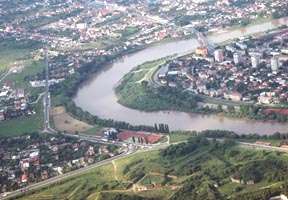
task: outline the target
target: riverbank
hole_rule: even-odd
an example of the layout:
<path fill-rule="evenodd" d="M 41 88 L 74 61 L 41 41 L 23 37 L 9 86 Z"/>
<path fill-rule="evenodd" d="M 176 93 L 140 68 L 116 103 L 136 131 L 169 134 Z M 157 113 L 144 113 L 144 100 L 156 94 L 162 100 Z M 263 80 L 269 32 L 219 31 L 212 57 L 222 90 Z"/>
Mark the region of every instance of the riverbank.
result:
<path fill-rule="evenodd" d="M 163 57 L 163 59 L 145 63 L 142 65 L 138 66 L 134 69 L 124 76 L 119 85 L 115 88 L 115 92 L 118 98 L 118 102 L 124 106 L 145 111 L 167 110 L 171 109 L 172 105 L 168 102 L 158 96 L 151 90 L 151 82 L 152 76 L 159 66 L 165 63 L 167 59 Z"/>
<path fill-rule="evenodd" d="M 124 76 L 119 85 L 115 88 L 115 92 L 118 98 L 118 102 L 124 106 L 148 112 L 154 111 L 167 110 L 173 110 L 191 112 L 196 108 L 196 99 L 191 95 L 189 100 L 187 95 L 180 91 L 162 87 L 163 88 L 158 88 L 153 85 L 153 77 L 155 73 L 159 68 L 162 65 L 169 60 L 169 57 L 154 61 L 148 62 L 138 66 L 134 69 Z M 187 103 L 184 101 L 190 101 Z"/>
<path fill-rule="evenodd" d="M 186 91 L 180 88 L 170 88 L 155 81 L 155 73 L 169 58 L 163 58 L 155 61 L 148 62 L 138 66 L 125 75 L 118 86 L 114 89 L 119 103 L 124 106 L 142 111 L 148 112 L 166 110 L 171 110 L 190 113 L 207 114 L 205 115 L 218 114 L 227 117 L 251 120 L 271 121 L 274 120 L 280 122 L 287 122 L 288 118 L 285 116 L 272 113 L 271 115 L 264 114 L 264 110 L 268 108 L 250 104 L 240 103 L 236 104 L 231 101 L 224 101 L 204 98 L 206 97 L 193 94 L 192 92 Z"/>
<path fill-rule="evenodd" d="M 197 130 L 199 131 L 209 129 L 222 129 L 235 131 L 244 134 L 250 133 L 269 134 L 276 132 L 285 132 L 287 129 L 287 125 L 281 123 L 234 119 L 212 115 L 206 116 L 181 112 L 171 111 L 149 112 L 149 113 L 128 108 L 121 105 L 117 102 L 117 97 L 114 93 L 115 87 L 123 77 L 126 74 L 136 66 L 143 64 L 145 62 L 159 59 L 173 54 L 184 55 L 196 48 L 198 43 L 195 39 L 166 43 L 150 47 L 124 57 L 110 64 L 96 74 L 92 75 L 90 80 L 82 84 L 73 99 L 77 107 L 86 112 L 86 111 L 95 116 L 101 119 L 113 119 L 113 121 L 124 121 L 130 124 L 135 125 L 144 124 L 148 126 L 152 126 L 156 123 L 162 123 L 169 124 L 170 130 Z M 219 34 L 215 37 L 209 38 L 213 42 L 218 43 L 230 39 L 266 31 L 282 25 L 282 21 L 280 24 L 264 23 L 266 24 L 249 27 L 244 33 L 242 30 L 236 30 L 231 33 Z M 74 92 L 79 86 L 77 88 L 73 88 Z"/>

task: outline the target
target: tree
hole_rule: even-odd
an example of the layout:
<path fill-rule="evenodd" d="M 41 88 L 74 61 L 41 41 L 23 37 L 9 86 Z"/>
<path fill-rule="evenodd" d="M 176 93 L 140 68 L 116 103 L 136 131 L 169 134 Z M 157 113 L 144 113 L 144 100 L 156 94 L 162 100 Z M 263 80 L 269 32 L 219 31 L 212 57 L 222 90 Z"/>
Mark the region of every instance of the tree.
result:
<path fill-rule="evenodd" d="M 148 81 L 144 80 L 141 82 L 141 85 L 145 88 L 147 88 L 148 84 Z"/>

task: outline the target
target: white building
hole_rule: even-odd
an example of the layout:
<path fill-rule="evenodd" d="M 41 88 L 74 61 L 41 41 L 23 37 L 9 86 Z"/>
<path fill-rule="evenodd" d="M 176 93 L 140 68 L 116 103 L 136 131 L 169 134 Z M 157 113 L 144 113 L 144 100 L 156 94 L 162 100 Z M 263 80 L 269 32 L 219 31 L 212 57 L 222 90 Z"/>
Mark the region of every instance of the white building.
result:
<path fill-rule="evenodd" d="M 214 55 L 215 61 L 218 62 L 223 62 L 224 60 L 224 51 L 221 49 L 217 49 L 216 51 L 215 49 Z"/>
<path fill-rule="evenodd" d="M 286 196 L 282 194 L 279 196 L 272 197 L 268 200 L 288 200 L 287 196 Z"/>
<path fill-rule="evenodd" d="M 233 60 L 235 64 L 238 64 L 242 62 L 242 55 L 240 53 L 236 52 L 233 54 Z"/>
<path fill-rule="evenodd" d="M 277 56 L 273 56 L 271 60 L 271 69 L 273 72 L 277 72 L 279 68 L 279 57 Z"/>
<path fill-rule="evenodd" d="M 252 68 L 257 68 L 260 63 L 260 54 L 255 53 L 255 55 L 254 53 L 251 57 L 251 60 Z"/>

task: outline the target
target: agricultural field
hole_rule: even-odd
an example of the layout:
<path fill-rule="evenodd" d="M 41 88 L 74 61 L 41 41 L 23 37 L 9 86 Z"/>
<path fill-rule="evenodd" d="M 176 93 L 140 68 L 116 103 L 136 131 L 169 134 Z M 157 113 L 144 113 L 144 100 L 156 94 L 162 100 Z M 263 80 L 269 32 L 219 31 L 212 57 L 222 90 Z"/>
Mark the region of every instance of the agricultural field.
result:
<path fill-rule="evenodd" d="M 283 153 L 262 151 L 263 150 L 250 150 L 238 147 L 234 142 L 230 141 L 219 142 L 211 141 L 201 137 L 195 137 L 189 139 L 187 143 L 178 144 L 159 151 L 141 152 L 122 159 L 112 161 L 111 163 L 93 170 L 88 173 L 65 180 L 59 183 L 35 192 L 25 197 L 19 199 L 25 200 L 36 199 L 56 199 L 61 197 L 61 199 L 86 199 L 109 200 L 115 199 L 124 200 L 156 199 L 163 200 L 168 199 L 172 200 L 205 199 L 213 200 L 226 199 L 248 199 L 252 200 L 261 199 L 266 199 L 273 195 L 286 192 L 286 187 L 288 155 Z M 241 180 L 241 183 L 231 182 L 231 177 Z M 248 184 L 249 180 L 254 182 Z"/>
<path fill-rule="evenodd" d="M 85 132 L 94 127 L 86 123 L 76 119 L 68 113 L 66 111 L 64 107 L 59 106 L 52 109 L 52 112 L 53 122 L 56 129 L 62 132 L 76 133 L 81 132 L 79 133 Z"/>

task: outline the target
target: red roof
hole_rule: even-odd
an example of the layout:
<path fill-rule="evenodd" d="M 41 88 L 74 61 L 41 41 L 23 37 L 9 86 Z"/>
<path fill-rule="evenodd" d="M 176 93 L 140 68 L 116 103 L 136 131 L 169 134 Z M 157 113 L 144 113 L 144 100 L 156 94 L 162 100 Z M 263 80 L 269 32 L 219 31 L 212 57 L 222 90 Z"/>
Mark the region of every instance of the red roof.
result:
<path fill-rule="evenodd" d="M 26 174 L 24 173 L 21 177 L 21 182 L 27 182 L 28 180 L 28 178 Z"/>
<path fill-rule="evenodd" d="M 265 109 L 264 112 L 263 110 L 264 114 L 271 114 L 276 113 L 274 114 L 279 114 L 283 115 L 288 116 L 288 109 L 275 109 L 277 108 L 273 109 L 272 108 L 270 109 Z"/>
<path fill-rule="evenodd" d="M 117 139 L 124 141 L 129 139 L 133 137 L 138 138 L 142 138 L 146 141 L 151 144 L 158 142 L 162 137 L 162 135 L 158 134 L 149 133 L 145 132 L 127 131 L 122 131 L 124 132 L 120 132 L 117 137 L 119 138 Z"/>

